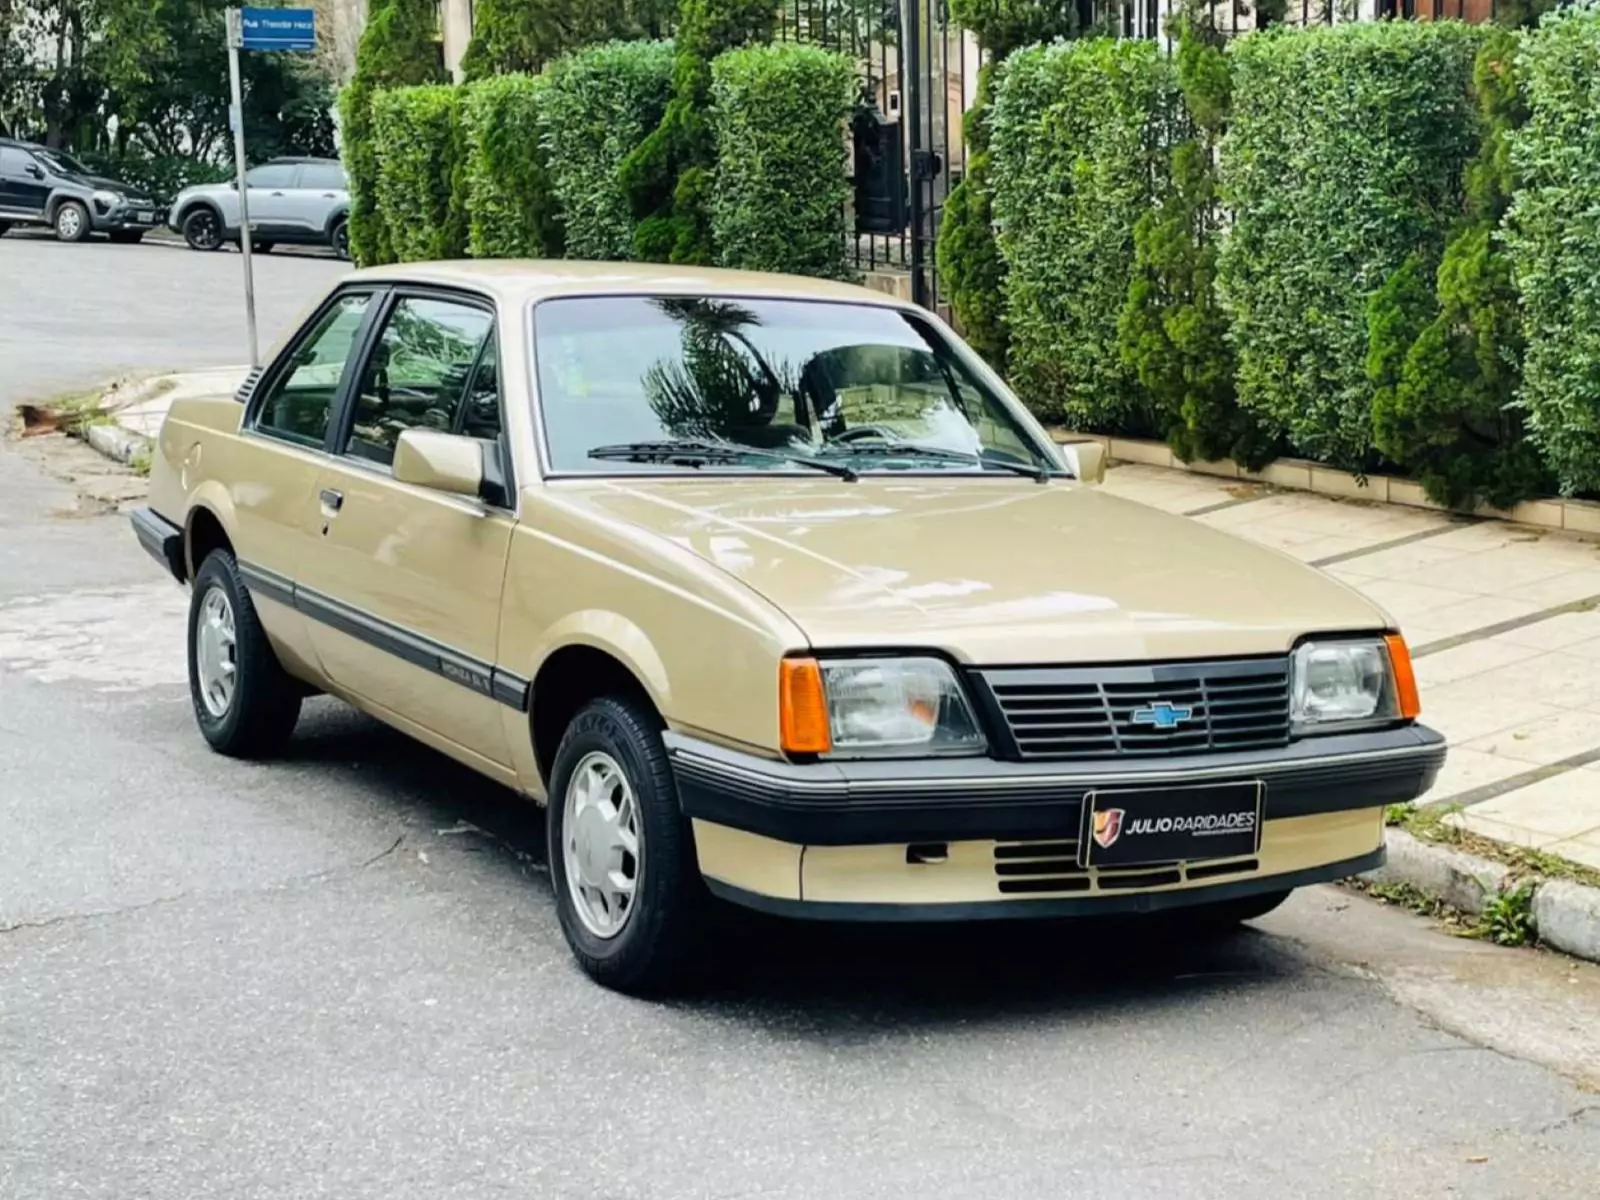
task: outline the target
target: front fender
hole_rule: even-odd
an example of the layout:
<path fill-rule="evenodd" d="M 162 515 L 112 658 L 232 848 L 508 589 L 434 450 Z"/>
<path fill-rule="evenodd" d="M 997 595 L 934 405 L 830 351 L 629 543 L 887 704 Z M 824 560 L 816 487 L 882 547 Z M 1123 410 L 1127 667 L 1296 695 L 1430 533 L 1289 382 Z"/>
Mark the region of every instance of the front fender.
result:
<path fill-rule="evenodd" d="M 659 712 L 670 717 L 672 698 L 671 680 L 662 657 L 646 633 L 635 623 L 618 613 L 601 609 L 588 609 L 572 613 L 547 629 L 535 646 L 529 679 L 534 679 L 548 660 L 559 651 L 574 646 L 583 646 L 604 652 L 621 662 L 642 683 Z"/>

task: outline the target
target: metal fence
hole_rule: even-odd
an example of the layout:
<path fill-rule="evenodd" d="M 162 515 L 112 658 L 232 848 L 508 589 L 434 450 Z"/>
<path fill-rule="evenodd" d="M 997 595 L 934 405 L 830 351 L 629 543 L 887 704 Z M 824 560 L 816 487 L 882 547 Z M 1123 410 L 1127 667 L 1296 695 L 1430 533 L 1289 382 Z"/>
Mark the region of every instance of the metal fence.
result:
<path fill-rule="evenodd" d="M 940 288 L 935 249 L 945 203 L 966 172 L 963 117 L 974 102 L 983 54 L 974 36 L 954 23 L 946 0 L 782 0 L 778 37 L 824 46 L 850 56 L 857 64 L 862 106 L 851 141 L 852 200 L 846 211 L 847 256 L 857 271 L 905 274 L 914 302 L 949 316 Z M 1459 19 L 1477 22 L 1494 18 L 1499 0 L 1284 0 L 1283 13 L 1272 18 L 1278 24 L 1296 26 L 1379 19 Z M 1079 0 L 1079 24 L 1121 37 L 1163 40 L 1170 48 L 1169 21 L 1181 8 L 1181 0 Z M 1213 23 L 1226 36 L 1243 35 L 1267 23 L 1246 0 L 1221 0 L 1210 7 Z"/>

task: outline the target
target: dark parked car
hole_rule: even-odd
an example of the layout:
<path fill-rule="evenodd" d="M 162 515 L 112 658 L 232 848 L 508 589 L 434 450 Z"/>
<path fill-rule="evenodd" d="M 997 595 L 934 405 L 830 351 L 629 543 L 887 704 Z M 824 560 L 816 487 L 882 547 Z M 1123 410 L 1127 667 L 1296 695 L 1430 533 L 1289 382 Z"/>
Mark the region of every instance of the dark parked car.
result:
<path fill-rule="evenodd" d="M 163 214 L 159 205 L 132 185 L 95 175 L 66 152 L 8 138 L 0 138 L 0 235 L 16 224 L 50 225 L 60 241 L 84 241 L 93 232 L 107 233 L 116 242 L 137 243 L 146 231 L 160 224 Z"/>
<path fill-rule="evenodd" d="M 341 258 L 349 257 L 347 226 L 349 199 L 346 175 L 338 160 L 306 157 L 277 158 L 250 169 L 246 174 L 253 249 L 268 252 L 276 243 L 330 246 Z M 232 181 L 188 187 L 178 194 L 166 219 L 170 228 L 182 234 L 191 249 L 210 251 L 240 240 L 240 208 L 237 184 Z"/>

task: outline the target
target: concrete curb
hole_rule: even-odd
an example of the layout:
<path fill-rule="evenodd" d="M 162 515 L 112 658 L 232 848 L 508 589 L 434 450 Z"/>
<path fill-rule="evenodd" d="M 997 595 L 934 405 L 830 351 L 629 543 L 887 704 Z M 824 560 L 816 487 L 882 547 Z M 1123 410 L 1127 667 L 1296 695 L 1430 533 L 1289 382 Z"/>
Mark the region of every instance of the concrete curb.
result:
<path fill-rule="evenodd" d="M 1470 915 L 1479 916 L 1490 902 L 1526 883 L 1533 886 L 1531 906 L 1540 944 L 1600 964 L 1600 889 L 1563 880 L 1516 874 L 1504 864 L 1443 845 L 1418 839 L 1402 829 L 1387 830 L 1388 860 L 1384 866 L 1359 877 L 1365 882 L 1381 885 L 1403 884 Z"/>
<path fill-rule="evenodd" d="M 87 426 L 85 439 L 91 447 L 106 457 L 130 466 L 138 459 L 147 455 L 153 451 L 153 439 L 112 424 L 93 424 Z"/>

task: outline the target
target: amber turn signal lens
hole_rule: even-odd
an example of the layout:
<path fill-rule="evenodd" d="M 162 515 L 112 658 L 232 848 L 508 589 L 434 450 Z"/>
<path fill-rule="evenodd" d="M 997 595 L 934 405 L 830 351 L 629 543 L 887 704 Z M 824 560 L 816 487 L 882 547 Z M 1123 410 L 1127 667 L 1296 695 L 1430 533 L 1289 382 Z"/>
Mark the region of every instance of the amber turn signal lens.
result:
<path fill-rule="evenodd" d="M 793 754 L 824 754 L 831 748 L 828 714 L 820 670 L 816 660 L 807 658 L 784 659 L 780 664 L 780 745 L 785 752 Z"/>
<path fill-rule="evenodd" d="M 1387 635 L 1385 639 L 1392 667 L 1396 689 L 1396 696 L 1400 717 L 1410 720 L 1418 717 L 1421 711 L 1420 698 L 1410 653 L 1403 636 L 1397 633 Z"/>

